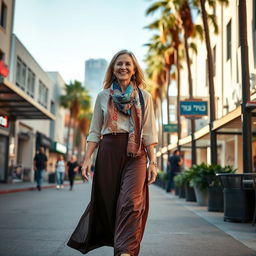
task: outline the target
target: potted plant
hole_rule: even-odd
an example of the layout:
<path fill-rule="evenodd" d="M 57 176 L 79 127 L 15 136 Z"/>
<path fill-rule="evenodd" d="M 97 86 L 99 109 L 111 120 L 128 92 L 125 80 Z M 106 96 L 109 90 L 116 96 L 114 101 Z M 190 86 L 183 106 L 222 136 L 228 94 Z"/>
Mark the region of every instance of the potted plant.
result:
<path fill-rule="evenodd" d="M 208 211 L 223 212 L 224 208 L 223 190 L 221 186 L 220 181 L 216 175 L 218 173 L 235 173 L 236 169 L 230 166 L 221 167 L 220 165 L 210 165 L 208 166 L 209 170 L 209 174 L 207 178 L 208 184 Z"/>
<path fill-rule="evenodd" d="M 156 178 L 155 184 L 159 186 L 164 189 L 165 189 L 167 180 L 167 172 L 161 171 L 163 170 L 159 170 Z"/>
<path fill-rule="evenodd" d="M 191 181 L 192 179 L 194 174 L 193 170 L 189 169 L 182 173 L 182 177 L 183 183 L 185 187 L 186 202 L 187 201 L 192 202 L 196 202 L 196 198 L 194 189 L 192 183 L 191 185 Z"/>
<path fill-rule="evenodd" d="M 192 170 L 193 176 L 191 180 L 191 184 L 193 185 L 195 192 L 197 203 L 199 206 L 203 206 L 207 205 L 208 201 L 208 190 L 207 192 L 208 186 L 208 181 L 207 179 L 209 174 L 210 174 L 208 165 L 204 163 L 203 163 L 199 165 L 194 165 L 190 168 L 191 172 Z"/>
<path fill-rule="evenodd" d="M 174 178 L 175 187 L 178 188 L 179 192 L 179 197 L 181 198 L 185 198 L 185 186 L 184 182 L 183 173 L 179 173 L 181 174 L 176 175 Z"/>

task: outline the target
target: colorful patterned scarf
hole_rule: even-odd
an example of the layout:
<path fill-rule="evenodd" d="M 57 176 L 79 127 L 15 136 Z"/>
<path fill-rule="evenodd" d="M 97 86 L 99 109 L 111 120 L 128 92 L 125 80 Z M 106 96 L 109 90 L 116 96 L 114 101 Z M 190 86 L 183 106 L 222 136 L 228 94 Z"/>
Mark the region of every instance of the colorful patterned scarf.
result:
<path fill-rule="evenodd" d="M 127 152 L 128 156 L 135 157 L 141 155 L 142 137 L 142 118 L 143 120 L 139 91 L 138 93 L 139 88 L 135 85 L 131 84 L 127 87 L 123 94 L 121 88 L 117 82 L 114 82 L 110 89 L 110 95 L 108 103 L 108 115 L 109 113 L 108 122 L 108 127 L 111 132 L 116 134 L 120 115 L 125 115 L 129 116 L 129 135 L 128 139 Z"/>

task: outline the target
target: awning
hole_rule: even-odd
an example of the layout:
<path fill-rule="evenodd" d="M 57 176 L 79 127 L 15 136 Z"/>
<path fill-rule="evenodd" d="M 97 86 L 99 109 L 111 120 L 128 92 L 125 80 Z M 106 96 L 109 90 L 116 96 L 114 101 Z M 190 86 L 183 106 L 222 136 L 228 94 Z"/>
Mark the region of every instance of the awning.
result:
<path fill-rule="evenodd" d="M 14 84 L 7 80 L 7 79 L 0 76 L 0 114 L 9 116 L 10 118 L 19 119 L 50 119 L 54 120 L 55 118 L 53 114 L 52 114 L 42 106 L 30 97 L 21 89 Z"/>

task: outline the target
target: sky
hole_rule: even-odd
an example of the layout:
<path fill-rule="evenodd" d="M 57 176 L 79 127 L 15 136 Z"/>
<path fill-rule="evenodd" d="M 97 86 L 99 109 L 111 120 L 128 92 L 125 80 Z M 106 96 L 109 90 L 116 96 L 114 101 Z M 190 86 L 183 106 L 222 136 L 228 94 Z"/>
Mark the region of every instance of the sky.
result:
<path fill-rule="evenodd" d="M 83 82 L 84 78 L 84 66 L 85 60 L 92 58 L 103 58 L 109 61 L 116 52 L 122 49 L 128 49 L 134 53 L 142 67 L 146 67 L 143 61 L 147 48 L 142 46 L 149 41 L 152 33 L 143 28 L 155 19 L 156 16 L 145 17 L 145 10 L 151 5 L 152 1 L 148 0 L 60 0 L 16 0 L 15 7 L 14 32 L 31 54 L 45 71 L 58 71 L 67 83 L 71 80 L 75 79 Z"/>

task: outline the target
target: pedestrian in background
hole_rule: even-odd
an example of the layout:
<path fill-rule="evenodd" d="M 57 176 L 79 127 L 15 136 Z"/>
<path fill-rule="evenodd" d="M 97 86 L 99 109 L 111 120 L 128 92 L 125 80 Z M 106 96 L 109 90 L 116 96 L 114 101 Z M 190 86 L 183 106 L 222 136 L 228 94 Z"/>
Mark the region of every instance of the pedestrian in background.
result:
<path fill-rule="evenodd" d="M 69 160 L 67 164 L 68 176 L 70 185 L 70 189 L 69 189 L 70 191 L 73 190 L 73 187 L 75 176 L 78 171 L 79 165 L 77 161 L 77 159 L 75 155 L 72 155 L 70 161 Z"/>
<path fill-rule="evenodd" d="M 56 163 L 56 178 L 57 182 L 56 189 L 64 188 L 64 183 L 65 167 L 65 163 L 63 155 L 59 155 L 58 160 Z"/>
<path fill-rule="evenodd" d="M 114 247 L 114 256 L 138 256 L 148 213 L 148 185 L 155 181 L 157 174 L 154 147 L 157 143 L 157 137 L 153 105 L 151 95 L 146 91 L 141 89 L 144 85 L 144 79 L 142 70 L 133 54 L 126 50 L 122 50 L 113 57 L 107 70 L 104 82 L 104 88 L 97 97 L 87 143 L 87 149 L 82 171 L 83 178 L 89 180 L 92 153 L 99 144 L 97 157 L 95 165 L 91 196 L 91 201 L 80 220 L 68 243 L 70 247 L 78 250 L 84 254 L 94 249 L 105 245 Z M 147 158 L 149 159 L 148 170 L 147 169 Z"/>
<path fill-rule="evenodd" d="M 45 154 L 45 150 L 43 146 L 40 146 L 39 152 L 37 153 L 36 154 L 34 158 L 34 167 L 38 191 L 41 191 L 41 188 L 43 180 L 43 174 L 46 169 L 47 165 L 48 158 L 47 157 Z"/>
<path fill-rule="evenodd" d="M 169 157 L 167 165 L 168 179 L 167 185 L 166 192 L 172 192 L 172 189 L 173 191 L 175 187 L 174 184 L 174 178 L 177 174 L 181 172 L 181 167 L 183 163 L 183 161 L 181 157 L 180 156 L 180 150 L 175 150 L 172 156 Z"/>

